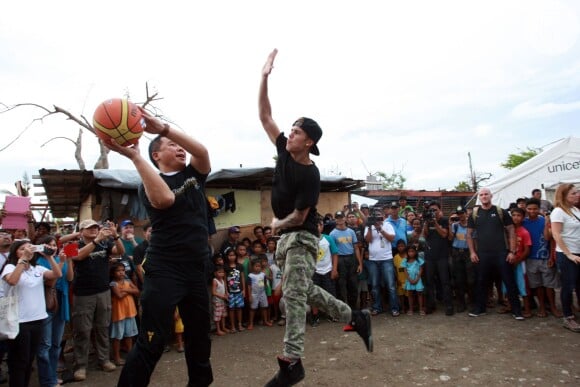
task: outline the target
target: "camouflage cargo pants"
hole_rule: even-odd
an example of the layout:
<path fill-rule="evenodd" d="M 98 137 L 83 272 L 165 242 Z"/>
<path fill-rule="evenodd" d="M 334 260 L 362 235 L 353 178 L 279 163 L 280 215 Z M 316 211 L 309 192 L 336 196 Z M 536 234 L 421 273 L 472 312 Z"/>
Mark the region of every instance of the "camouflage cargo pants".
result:
<path fill-rule="evenodd" d="M 284 356 L 295 359 L 302 357 L 304 352 L 304 338 L 306 322 L 306 314 L 307 304 L 318 308 L 327 314 L 344 322 L 351 322 L 351 310 L 349 306 L 321 288 L 313 284 L 312 278 L 315 268 L 316 259 L 318 252 L 318 238 L 307 231 L 297 231 L 288 233 L 282 235 L 278 243 L 276 251 L 276 260 L 283 273 L 282 284 L 282 291 L 286 306 L 286 327 L 284 339 Z"/>

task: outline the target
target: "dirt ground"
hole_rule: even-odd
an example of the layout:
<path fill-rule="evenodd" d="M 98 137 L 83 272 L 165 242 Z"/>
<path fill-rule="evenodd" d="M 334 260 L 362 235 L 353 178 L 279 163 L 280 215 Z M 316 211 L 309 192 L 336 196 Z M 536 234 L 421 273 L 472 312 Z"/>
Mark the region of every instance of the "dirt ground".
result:
<path fill-rule="evenodd" d="M 533 386 L 580 385 L 580 335 L 564 329 L 561 325 L 561 319 L 535 317 L 519 322 L 506 315 L 497 314 L 494 309 L 488 309 L 488 315 L 473 319 L 464 313 L 448 317 L 440 310 L 429 316 L 402 316 L 395 318 L 385 314 L 373 317 L 374 353 L 368 354 L 357 334 L 343 332 L 341 323 L 322 322 L 317 328 L 307 327 L 305 356 L 303 360 L 307 378 L 299 386 L 410 386 L 451 385 L 455 386 L 474 385 L 488 386 L 509 385 Z M 281 350 L 284 327 L 259 327 L 255 329 L 222 337 L 212 336 L 212 362 L 215 381 L 213 386 L 262 386 L 277 370 L 275 357 Z M 163 355 L 152 378 L 151 386 L 186 386 L 187 378 L 184 355 L 173 350 Z M 70 385 L 98 387 L 115 385 L 120 371 L 106 373 L 98 371 L 95 363 L 89 368 L 87 381 Z M 37 386 L 36 375 L 31 385 Z"/>

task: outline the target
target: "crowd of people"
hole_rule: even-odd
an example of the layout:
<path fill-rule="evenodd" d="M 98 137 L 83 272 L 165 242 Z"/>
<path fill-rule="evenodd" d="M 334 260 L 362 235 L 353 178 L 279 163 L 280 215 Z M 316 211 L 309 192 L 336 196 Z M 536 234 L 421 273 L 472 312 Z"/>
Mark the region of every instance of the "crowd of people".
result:
<path fill-rule="evenodd" d="M 434 313 L 440 304 L 446 315 L 463 312 L 471 305 L 470 317 L 480 317 L 492 306 L 500 313 L 510 313 L 518 320 L 535 317 L 563 317 L 565 327 L 577 333 L 580 329 L 574 315 L 578 308 L 573 301 L 573 292 L 580 292 L 578 271 L 580 244 L 579 195 L 574 185 L 563 185 L 556 190 L 555 206 L 535 197 L 517 200 L 506 209 L 491 205 L 492 195 L 486 188 L 479 191 L 480 206 L 469 209 L 461 207 L 445 218 L 438 202 L 429 202 L 419 211 L 407 205 L 405 197 L 380 208 L 355 203 L 316 219 L 320 235 L 313 282 L 354 309 L 368 308 L 374 316 L 388 310 L 392 316 Z M 5 229 L 0 234 L 2 291 L 13 285 L 20 288 L 20 333 L 15 339 L 2 342 L 2 358 L 8 352 L 8 366 L 14 385 L 28 385 L 33 359 L 37 359 L 39 385 L 54 386 L 59 384 L 58 373 L 65 367 L 63 352 L 68 339 L 74 354 L 75 380 L 86 379 L 89 349 L 93 347 L 102 371 L 111 371 L 125 363 L 120 353 L 129 351 L 138 333 L 139 313 L 139 295 L 143 285 L 143 261 L 151 233 L 151 225 L 143 226 L 145 239 L 136 238 L 133 221 L 126 220 L 118 224 L 84 220 L 76 232 L 55 237 L 43 222 L 36 225 L 34 234 L 27 240 L 24 229 L 16 237 Z M 254 226 L 252 238 L 241 238 L 241 227 L 231 226 L 220 248 L 213 252 L 213 267 L 207 282 L 215 334 L 219 336 L 253 330 L 255 325 L 286 325 L 282 289 L 282 273 L 276 259 L 278 239 L 269 226 Z M 176 308 L 174 332 L 177 350 L 183 352 L 182 323 Z M 56 291 L 58 308 L 49 311 L 47 304 L 39 302 L 50 289 Z M 309 312 L 309 322 L 314 327 L 320 324 L 322 313 L 314 306 Z M 555 296 L 558 289 L 561 296 L 559 304 Z"/>
<path fill-rule="evenodd" d="M 29 212 L 28 239 L 25 230 L 0 233 L 0 297 L 9 298 L 18 293 L 18 328 L 8 340 L 0 341 L 0 362 L 6 351 L 10 386 L 28 386 L 36 358 L 40 386 L 60 386 L 59 371 L 64 367 L 63 354 L 69 339 L 74 357 L 73 380 L 87 380 L 89 350 L 93 348 L 100 369 L 108 373 L 122 366 L 117 386 L 147 386 L 158 362 L 173 336 L 185 356 L 189 386 L 209 386 L 213 381 L 210 330 L 213 321 L 217 337 L 254 329 L 256 324 L 285 326 L 283 352 L 277 358 L 279 369 L 265 385 L 270 387 L 295 385 L 306 377 L 303 362 L 307 313 L 312 326 L 319 325 L 323 314 L 332 321 L 346 323 L 343 330 L 357 332 L 369 353 L 373 351 L 372 317 L 387 311 L 393 316 L 433 313 L 441 305 L 447 317 L 466 310 L 471 303 L 470 317 L 481 317 L 492 306 L 523 321 L 535 307 L 539 318 L 549 313 L 564 318 L 564 327 L 579 333 L 572 294 L 580 292 L 580 215 L 578 190 L 570 183 L 557 188 L 553 212 L 534 189 L 533 198 L 518 200 L 506 210 L 492 204 L 492 193 L 486 187 L 478 192 L 480 205 L 469 209 L 461 207 L 445 217 L 439 202 L 428 202 L 423 209 L 412 208 L 404 197 L 379 208 L 353 204 L 323 216 L 316 211 L 320 192 L 320 173 L 310 154 L 319 155 L 318 143 L 323 133 L 317 122 L 304 116 L 297 119 L 286 136 L 274 121 L 267 86 L 278 50 L 271 51 L 262 70 L 258 102 L 260 123 L 277 153 L 271 200 L 274 217 L 269 226 L 254 228 L 254 240 L 240 238 L 240 227 L 229 227 L 227 240 L 215 252 L 209 241 L 209 219 L 205 183 L 212 167 L 206 146 L 141 109 L 146 132 L 156 137 L 148 145 L 149 164 L 137 145 L 125 148 L 112 141 L 103 144 L 132 162 L 142 181 L 137 192 L 151 224 L 144 228 L 145 241 L 137 240 L 132 220 L 98 222 L 89 218 L 81 221 L 76 232 L 56 237 L 47 223 L 36 224 Z M 560 289 L 562 313 L 556 305 L 555 290 Z"/>
<path fill-rule="evenodd" d="M 471 305 L 469 317 L 483 316 L 490 307 L 500 313 L 511 313 L 516 320 L 538 316 L 563 317 L 565 327 L 578 333 L 580 328 L 574 316 L 579 307 L 573 303 L 573 293 L 580 291 L 578 270 L 580 245 L 580 196 L 574 186 L 565 184 L 556 191 L 555 206 L 536 197 L 520 198 L 505 209 L 492 205 L 492 193 L 484 188 L 478 193 L 481 204 L 473 208 L 459 207 L 445 218 L 438 202 L 429 202 L 420 210 L 408 206 L 404 197 L 379 208 L 353 202 L 333 214 L 319 215 L 317 224 L 320 235 L 313 282 L 354 309 L 369 309 L 373 316 L 388 311 L 394 317 L 404 314 L 426 316 L 441 306 L 446 315 L 463 312 Z M 20 332 L 14 340 L 1 341 L 0 356 L 7 352 L 11 385 L 28 385 L 35 357 L 40 386 L 59 385 L 58 375 L 64 368 L 64 348 L 73 348 L 75 380 L 86 380 L 89 349 L 93 347 L 101 370 L 112 371 L 124 364 L 122 353 L 131 349 L 139 329 L 139 296 L 143 286 L 143 262 L 151 234 L 151 225 L 143 226 L 145 239 L 136 237 L 133 221 L 125 220 L 119 224 L 86 220 L 79 224 L 79 231 L 55 236 L 40 223 L 28 240 L 22 229 L 17 236 L 5 230 L 0 233 L 2 293 L 12 286 L 20 289 Z M 254 226 L 253 238 L 241 237 L 241 227 L 231 226 L 220 248 L 212 252 L 212 269 L 207 281 L 214 332 L 218 336 L 253 330 L 256 324 L 284 326 L 286 318 L 282 288 L 282 272 L 276 259 L 278 239 L 269 226 Z M 179 352 L 183 351 L 183 326 L 177 307 L 174 312 L 174 343 Z M 320 324 L 323 313 L 313 306 L 309 312 L 309 322 L 314 328 Z M 46 292 L 56 293 L 57 305 L 49 307 Z M 560 293 L 560 303 L 556 299 L 557 289 Z M 344 330 L 353 330 L 348 323 Z"/>

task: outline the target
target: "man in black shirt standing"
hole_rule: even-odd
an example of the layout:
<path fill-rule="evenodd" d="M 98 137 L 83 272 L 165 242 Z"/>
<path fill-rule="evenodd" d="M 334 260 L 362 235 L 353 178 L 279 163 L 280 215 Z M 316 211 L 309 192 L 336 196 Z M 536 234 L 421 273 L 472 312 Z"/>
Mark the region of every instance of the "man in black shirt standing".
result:
<path fill-rule="evenodd" d="M 73 377 L 77 381 L 86 381 L 91 331 L 95 336 L 95 347 L 100 368 L 109 373 L 117 368 L 109 359 L 109 327 L 111 319 L 111 305 L 109 265 L 109 257 L 113 254 L 124 254 L 124 247 L 117 233 L 115 224 L 106 223 L 100 228 L 98 223 L 91 219 L 84 219 L 79 226 L 80 238 L 78 255 L 72 258 L 74 262 L 74 276 L 73 289 L 74 297 L 72 318 L 74 345 L 75 369 Z"/>
<path fill-rule="evenodd" d="M 141 156 L 138 147 L 122 147 L 115 144 L 106 144 L 110 148 L 128 157 L 134 164 L 143 182 L 139 189 L 139 195 L 146 208 L 152 228 L 152 232 L 143 267 L 145 278 L 141 299 L 142 313 L 139 336 L 135 345 L 129 354 L 118 382 L 118 386 L 146 386 L 171 334 L 175 309 L 177 306 L 184 325 L 185 354 L 189 378 L 189 386 L 209 386 L 213 380 L 210 358 L 211 343 L 209 335 L 210 327 L 209 299 L 206 283 L 206 266 L 209 262 L 207 202 L 204 191 L 206 179 L 210 171 L 210 159 L 206 147 L 191 137 L 163 123 L 142 110 L 147 132 L 158 136 L 149 144 L 149 158 L 159 170 L 160 174 Z M 191 160 L 187 164 L 188 153 Z"/>
<path fill-rule="evenodd" d="M 436 276 L 440 282 L 445 309 L 445 313 L 448 317 L 454 314 L 451 292 L 450 279 L 448 229 L 448 219 L 443 217 L 439 202 L 434 201 L 429 203 L 428 212 L 428 219 L 425 219 L 424 228 L 424 235 L 426 243 L 425 260 L 426 283 L 425 285 L 427 313 L 431 312 L 435 309 L 436 301 L 435 293 L 436 285 Z"/>
<path fill-rule="evenodd" d="M 473 212 L 468 221 L 467 239 L 471 261 L 478 266 L 478 275 L 476 287 L 476 308 L 468 315 L 472 317 L 478 317 L 486 314 L 486 306 L 487 290 L 493 271 L 500 272 L 502 280 L 505 284 L 513 315 L 516 320 L 524 320 L 522 314 L 518 291 L 516 286 L 513 268 L 517 244 L 513 223 L 509 214 L 497 206 L 492 205 L 492 194 L 488 188 L 481 188 L 478 194 L 481 206 L 474 208 Z M 474 239 L 473 231 L 476 231 L 476 238 Z"/>
<path fill-rule="evenodd" d="M 372 351 L 372 338 L 369 312 L 351 311 L 350 307 L 314 284 L 312 280 L 318 251 L 319 238 L 316 207 L 320 190 L 320 177 L 318 169 L 311 160 L 309 154 L 320 155 L 316 144 L 322 136 L 322 130 L 313 119 L 301 117 L 293 124 L 288 137 L 281 133 L 271 114 L 271 107 L 268 95 L 268 79 L 278 50 L 274 50 L 269 56 L 263 68 L 259 94 L 259 116 L 263 127 L 271 142 L 277 147 L 277 158 L 273 181 L 271 200 L 274 217 L 271 226 L 273 230 L 281 233 L 276 252 L 276 258 L 283 273 L 282 284 L 282 291 L 286 304 L 286 325 L 283 356 L 278 356 L 280 370 L 265 386 L 285 386 L 294 385 L 304 378 L 305 374 L 301 361 L 303 354 L 307 304 L 317 307 L 333 317 L 349 322 L 363 339 L 368 351 Z"/>

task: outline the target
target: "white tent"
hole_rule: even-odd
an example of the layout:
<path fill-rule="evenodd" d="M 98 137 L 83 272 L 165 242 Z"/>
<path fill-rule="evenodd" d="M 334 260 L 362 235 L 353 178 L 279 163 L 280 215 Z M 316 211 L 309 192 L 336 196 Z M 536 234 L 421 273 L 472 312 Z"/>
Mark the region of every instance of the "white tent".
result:
<path fill-rule="evenodd" d="M 530 197 L 532 190 L 536 188 L 543 189 L 548 200 L 553 200 L 553 192 L 560 183 L 580 183 L 580 138 L 568 137 L 560 140 L 547 149 L 513 169 L 509 173 L 488 185 L 493 195 L 493 202 L 505 208 L 519 197 Z"/>

